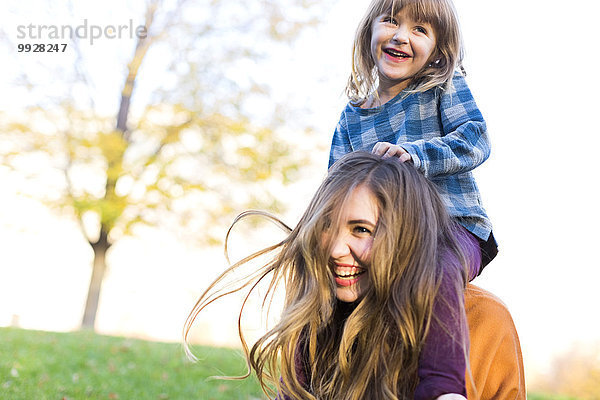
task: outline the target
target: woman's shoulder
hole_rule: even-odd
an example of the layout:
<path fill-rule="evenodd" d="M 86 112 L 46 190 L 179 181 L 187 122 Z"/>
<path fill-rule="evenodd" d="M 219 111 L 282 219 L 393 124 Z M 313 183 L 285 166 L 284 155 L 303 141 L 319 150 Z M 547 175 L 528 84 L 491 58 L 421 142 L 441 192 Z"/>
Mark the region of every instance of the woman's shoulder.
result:
<path fill-rule="evenodd" d="M 512 318 L 507 306 L 500 298 L 488 291 L 472 284 L 468 284 L 465 293 L 465 309 L 467 310 L 467 314 L 474 316 L 480 316 L 490 319 L 505 320 L 507 317 Z"/>

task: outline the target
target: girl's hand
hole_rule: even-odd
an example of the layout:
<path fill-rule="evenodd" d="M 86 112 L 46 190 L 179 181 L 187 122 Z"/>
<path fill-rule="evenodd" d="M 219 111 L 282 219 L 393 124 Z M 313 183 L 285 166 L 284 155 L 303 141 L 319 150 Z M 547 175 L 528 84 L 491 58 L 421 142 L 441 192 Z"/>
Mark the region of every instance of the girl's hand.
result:
<path fill-rule="evenodd" d="M 396 145 L 386 142 L 377 142 L 374 147 L 372 151 L 373 154 L 379 155 L 384 158 L 393 157 L 397 157 L 400 162 L 412 161 L 412 157 L 405 149 L 398 145 Z"/>

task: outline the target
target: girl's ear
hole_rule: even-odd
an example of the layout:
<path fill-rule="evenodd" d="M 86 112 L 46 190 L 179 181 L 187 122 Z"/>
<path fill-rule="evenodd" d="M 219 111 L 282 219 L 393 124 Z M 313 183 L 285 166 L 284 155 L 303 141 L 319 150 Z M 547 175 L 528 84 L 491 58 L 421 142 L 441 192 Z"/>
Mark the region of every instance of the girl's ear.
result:
<path fill-rule="evenodd" d="M 433 59 L 432 60 L 428 66 L 428 67 L 439 68 L 444 66 L 445 62 L 445 57 L 440 52 L 436 52 L 435 56 L 431 58 Z"/>

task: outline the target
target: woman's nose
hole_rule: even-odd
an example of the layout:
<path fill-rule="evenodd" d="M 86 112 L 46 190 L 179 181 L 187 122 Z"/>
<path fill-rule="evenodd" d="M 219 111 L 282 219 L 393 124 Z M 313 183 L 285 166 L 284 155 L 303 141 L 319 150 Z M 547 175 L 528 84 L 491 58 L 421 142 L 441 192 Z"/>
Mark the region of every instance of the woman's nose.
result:
<path fill-rule="evenodd" d="M 337 259 L 345 256 L 351 254 L 349 245 L 345 234 L 339 233 L 335 238 L 332 244 L 331 257 Z"/>

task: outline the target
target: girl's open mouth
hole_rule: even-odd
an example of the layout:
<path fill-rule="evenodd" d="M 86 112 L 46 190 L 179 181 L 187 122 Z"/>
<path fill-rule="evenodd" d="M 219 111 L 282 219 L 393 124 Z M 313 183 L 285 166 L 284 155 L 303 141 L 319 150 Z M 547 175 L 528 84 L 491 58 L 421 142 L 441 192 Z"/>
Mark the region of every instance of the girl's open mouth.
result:
<path fill-rule="evenodd" d="M 410 57 L 407 53 L 393 49 L 394 48 L 387 48 L 383 50 L 383 52 L 393 57 L 398 58 L 408 58 Z"/>

